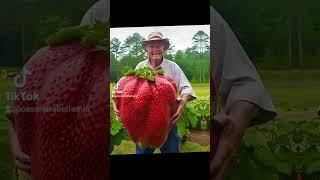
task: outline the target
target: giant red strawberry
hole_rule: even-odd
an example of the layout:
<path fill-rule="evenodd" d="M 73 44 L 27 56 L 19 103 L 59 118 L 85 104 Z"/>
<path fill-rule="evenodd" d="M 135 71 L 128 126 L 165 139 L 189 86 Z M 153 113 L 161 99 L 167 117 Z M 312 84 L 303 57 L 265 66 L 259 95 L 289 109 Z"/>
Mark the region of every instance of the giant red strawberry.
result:
<path fill-rule="evenodd" d="M 122 77 L 117 84 L 114 94 L 114 98 L 117 108 L 120 112 L 120 118 L 129 135 L 134 142 L 143 146 L 152 147 L 160 147 L 166 140 L 171 127 L 171 116 L 177 111 L 177 103 L 176 98 L 177 88 L 174 80 L 162 72 L 156 71 L 148 67 L 146 67 L 136 70 L 130 70 L 125 77 Z"/>
<path fill-rule="evenodd" d="M 109 72 L 109 56 L 107 48 L 103 47 L 109 32 L 108 23 L 97 22 L 93 25 L 67 28 L 62 30 L 50 37 L 47 47 L 43 48 L 33 55 L 24 68 L 28 71 L 25 83 L 21 79 L 16 81 L 23 86 L 17 86 L 17 94 L 32 94 L 34 98 L 24 99 L 17 99 L 14 104 L 13 113 L 15 128 L 22 150 L 31 157 L 31 172 L 33 180 L 43 180 L 104 179 L 108 179 L 109 175 L 108 163 L 109 129 L 109 100 L 108 94 L 109 88 L 108 84 Z M 28 112 L 20 110 L 29 108 Z"/>

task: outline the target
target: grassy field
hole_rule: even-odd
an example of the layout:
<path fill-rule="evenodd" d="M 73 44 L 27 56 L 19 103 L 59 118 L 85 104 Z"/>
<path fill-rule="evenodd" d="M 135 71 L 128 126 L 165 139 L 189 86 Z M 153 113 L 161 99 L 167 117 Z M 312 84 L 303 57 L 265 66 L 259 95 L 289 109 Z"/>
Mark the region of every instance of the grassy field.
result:
<path fill-rule="evenodd" d="M 210 84 L 208 83 L 200 83 L 196 84 L 192 84 L 192 86 L 197 96 L 209 96 L 210 94 Z M 115 83 L 112 83 L 110 86 L 110 95 L 113 92 Z"/>
<path fill-rule="evenodd" d="M 192 152 L 209 152 L 210 145 L 200 145 L 194 142 L 186 141 L 185 143 L 181 145 L 181 152 L 185 153 Z M 135 154 L 135 143 L 131 141 L 128 141 L 124 140 L 121 145 L 115 147 L 113 152 L 111 153 L 114 154 L 120 155 L 125 154 Z M 156 149 L 154 153 L 160 153 L 159 147 L 158 149 Z"/>
<path fill-rule="evenodd" d="M 264 82 L 265 87 L 269 92 L 278 111 L 279 115 L 276 119 L 279 120 L 310 120 L 316 117 L 316 108 L 320 106 L 320 79 L 316 79 L 320 77 L 320 70 L 307 71 L 291 70 L 289 71 L 261 71 L 260 74 Z M 8 81 L 4 80 L 0 80 L 0 144 L 1 146 L 0 151 L 1 157 L 0 162 L 0 179 L 4 179 L 7 180 L 12 179 L 13 165 L 10 152 L 7 133 L 8 123 L 4 116 L 4 112 L 6 108 L 7 102 L 6 92 L 10 91 L 12 88 L 12 84 Z M 205 96 L 209 95 L 209 84 L 193 84 L 197 95 L 200 96 Z M 187 142 L 185 146 L 181 147 L 183 152 L 188 152 L 195 149 L 199 151 L 206 151 L 209 147 L 202 146 L 189 142 Z M 115 147 L 115 152 L 120 153 L 124 151 L 134 152 L 134 144 L 128 141 L 124 141 L 124 146 Z"/>
<path fill-rule="evenodd" d="M 292 70 L 288 71 L 261 71 L 260 74 L 266 88 L 270 94 L 277 109 L 279 114 L 276 119 L 283 120 L 309 120 L 313 119 L 317 116 L 316 113 L 317 108 L 320 106 L 320 70 L 305 71 L 297 70 Z"/>

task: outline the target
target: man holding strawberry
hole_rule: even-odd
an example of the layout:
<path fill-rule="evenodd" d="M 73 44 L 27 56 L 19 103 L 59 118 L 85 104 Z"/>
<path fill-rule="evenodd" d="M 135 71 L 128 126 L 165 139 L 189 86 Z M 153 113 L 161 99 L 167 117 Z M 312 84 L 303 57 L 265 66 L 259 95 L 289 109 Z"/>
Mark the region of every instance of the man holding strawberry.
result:
<path fill-rule="evenodd" d="M 243 137 L 245 130 L 250 126 L 267 122 L 275 118 L 277 114 L 271 98 L 264 87 L 256 70 L 243 48 L 227 23 L 215 9 L 211 4 L 210 11 L 211 40 L 210 41 L 212 50 L 211 73 L 211 83 L 214 88 L 211 88 L 211 96 L 214 100 L 218 99 L 218 102 L 212 101 L 213 106 L 219 103 L 223 105 L 223 110 L 215 115 L 212 119 L 215 123 L 213 137 L 217 131 L 217 126 L 220 131 L 220 135 L 218 139 L 217 149 L 214 149 L 215 155 L 211 160 L 210 173 L 212 180 L 222 180 L 225 176 L 240 143 Z M 107 12 L 102 11 L 107 17 Z"/>
<path fill-rule="evenodd" d="M 179 103 L 177 110 L 171 118 L 172 128 L 165 143 L 159 148 L 162 153 L 179 153 L 180 141 L 176 124 L 182 114 L 184 109 L 187 102 L 196 98 L 196 96 L 190 83 L 184 73 L 179 66 L 175 63 L 171 61 L 164 58 L 165 52 L 169 48 L 170 44 L 168 39 L 163 37 L 163 34 L 159 32 L 153 32 L 148 36 L 148 40 L 143 40 L 142 45 L 148 56 L 148 59 L 141 62 L 136 66 L 136 70 L 137 69 L 145 67 L 150 67 L 156 70 L 162 69 L 169 76 L 174 79 L 178 89 L 180 95 L 177 99 Z M 137 144 L 136 149 L 136 154 L 152 154 L 155 149 L 153 148 L 141 148 Z M 120 112 L 115 108 L 115 114 L 119 117 Z"/>

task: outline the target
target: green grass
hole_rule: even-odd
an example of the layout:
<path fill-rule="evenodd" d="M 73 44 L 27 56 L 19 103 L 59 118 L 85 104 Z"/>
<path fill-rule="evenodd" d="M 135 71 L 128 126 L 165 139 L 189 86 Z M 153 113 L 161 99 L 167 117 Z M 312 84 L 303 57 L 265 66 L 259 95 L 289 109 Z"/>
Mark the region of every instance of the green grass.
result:
<path fill-rule="evenodd" d="M 195 92 L 196 96 L 200 97 L 201 96 L 210 96 L 210 84 L 208 83 L 200 83 L 198 84 L 191 84 Z"/>
<path fill-rule="evenodd" d="M 264 83 L 265 86 L 272 98 L 274 104 L 278 112 L 277 120 L 311 120 L 317 117 L 316 111 L 320 104 L 320 81 L 310 80 L 311 79 L 304 81 L 291 81 L 275 80 L 271 81 L 269 80 Z"/>
<path fill-rule="evenodd" d="M 261 75 L 261 79 L 266 80 L 284 81 L 288 81 L 307 80 L 314 80 L 319 81 L 320 73 L 320 69 L 316 70 L 307 70 L 293 69 L 291 70 L 279 70 L 275 71 L 265 70 L 260 70 L 259 73 L 260 77 Z"/>
<path fill-rule="evenodd" d="M 114 149 L 114 151 L 112 153 L 113 155 L 118 154 L 116 155 L 131 154 L 135 154 L 135 143 L 131 141 L 127 140 L 123 140 L 121 144 L 119 146 L 115 146 Z M 185 143 L 181 145 L 181 151 L 182 153 L 195 152 L 209 152 L 210 148 L 210 145 L 203 146 L 193 142 L 187 141 Z M 154 153 L 160 153 L 160 149 L 158 148 L 157 148 Z"/>
<path fill-rule="evenodd" d="M 203 96 L 210 96 L 210 84 L 208 83 L 199 83 L 195 84 L 191 84 L 195 92 L 198 97 Z M 114 89 L 114 85 L 116 84 L 112 83 L 110 86 L 110 94 L 112 93 Z"/>
<path fill-rule="evenodd" d="M 291 111 L 294 110 L 307 110 L 318 107 L 320 104 L 320 81 L 316 82 L 309 81 L 297 81 L 295 82 L 281 82 L 277 83 L 273 82 L 266 82 L 265 85 L 269 92 L 273 100 L 274 104 L 278 109 L 283 110 Z"/>
<path fill-rule="evenodd" d="M 274 104 L 279 112 L 287 114 L 310 114 L 315 113 L 316 108 L 320 106 L 320 79 L 319 81 L 320 74 L 320 70 L 305 71 L 297 70 L 291 70 L 287 71 L 262 71 L 260 75 L 263 79 L 264 85 L 268 91 L 272 98 Z"/>

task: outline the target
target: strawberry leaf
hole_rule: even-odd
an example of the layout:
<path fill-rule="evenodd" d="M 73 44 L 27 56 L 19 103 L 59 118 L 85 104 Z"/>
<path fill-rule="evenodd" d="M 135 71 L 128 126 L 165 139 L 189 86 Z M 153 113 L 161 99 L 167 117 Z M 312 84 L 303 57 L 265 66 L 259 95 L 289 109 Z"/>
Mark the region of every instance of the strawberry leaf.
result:
<path fill-rule="evenodd" d="M 53 34 L 48 37 L 46 41 L 49 46 L 64 44 L 74 42 L 78 42 L 87 47 L 92 47 L 96 46 L 103 47 L 107 47 L 104 51 L 108 48 L 109 48 L 109 21 L 103 22 L 96 19 L 94 24 L 88 25 L 73 26 L 64 28 Z"/>
<path fill-rule="evenodd" d="M 111 134 L 112 135 L 116 135 L 123 127 L 122 123 L 117 119 L 116 118 L 112 118 L 111 123 L 111 128 L 110 126 Z"/>
<path fill-rule="evenodd" d="M 137 76 L 137 77 L 146 79 L 150 81 L 155 81 L 155 77 L 156 71 L 153 69 L 149 67 L 142 67 L 144 68 L 134 69 L 130 69 L 125 73 L 123 74 L 126 76 Z"/>
<path fill-rule="evenodd" d="M 162 69 L 158 70 L 154 73 L 162 75 L 164 74 L 164 70 Z"/>
<path fill-rule="evenodd" d="M 135 75 L 136 73 L 136 71 L 132 69 L 130 69 L 123 75 L 128 76 Z"/>

